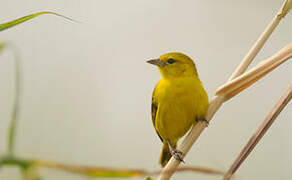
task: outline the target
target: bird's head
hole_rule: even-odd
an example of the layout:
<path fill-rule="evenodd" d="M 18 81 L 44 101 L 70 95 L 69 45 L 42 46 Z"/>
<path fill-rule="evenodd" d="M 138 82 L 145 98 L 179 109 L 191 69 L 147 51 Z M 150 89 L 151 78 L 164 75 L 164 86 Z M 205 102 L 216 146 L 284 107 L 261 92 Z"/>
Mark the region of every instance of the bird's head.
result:
<path fill-rule="evenodd" d="M 173 52 L 175 53 L 168 53 L 161 56 L 157 59 L 153 59 L 146 62 L 158 66 L 158 68 L 163 78 L 168 78 L 184 77 L 189 76 L 197 76 L 197 72 L 196 67 L 194 63 L 191 58 L 181 53 Z"/>

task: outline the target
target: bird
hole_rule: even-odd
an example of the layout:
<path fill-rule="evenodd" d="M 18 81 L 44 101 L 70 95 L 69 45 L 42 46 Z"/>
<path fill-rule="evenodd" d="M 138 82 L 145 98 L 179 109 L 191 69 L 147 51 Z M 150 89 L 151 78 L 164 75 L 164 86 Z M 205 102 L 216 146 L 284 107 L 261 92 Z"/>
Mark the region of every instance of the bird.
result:
<path fill-rule="evenodd" d="M 156 85 L 152 95 L 151 112 L 153 125 L 157 133 L 163 144 L 159 162 L 162 167 L 165 166 L 172 156 L 179 161 L 184 162 L 182 157 L 183 155 L 181 151 L 176 149 L 178 140 L 188 132 L 191 127 L 196 125 L 198 121 L 203 120 L 208 122 L 205 118 L 209 104 L 208 94 L 204 88 L 198 74 L 195 64 L 192 59 L 183 53 L 175 52 L 171 52 L 160 56 L 159 58 L 149 60 L 147 62 L 158 67 L 161 75 L 161 79 Z"/>

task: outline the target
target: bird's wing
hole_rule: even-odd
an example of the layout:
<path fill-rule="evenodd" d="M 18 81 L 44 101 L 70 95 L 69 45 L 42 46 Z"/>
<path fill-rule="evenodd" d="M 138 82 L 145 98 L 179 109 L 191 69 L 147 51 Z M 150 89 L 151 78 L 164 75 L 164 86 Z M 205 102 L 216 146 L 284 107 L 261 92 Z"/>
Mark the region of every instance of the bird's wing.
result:
<path fill-rule="evenodd" d="M 152 95 L 152 100 L 151 109 L 152 119 L 153 125 L 158 135 L 162 142 L 163 142 L 163 140 L 156 128 L 155 126 L 155 122 L 158 108 L 158 103 L 156 99 L 155 98 L 155 89 L 157 88 L 155 88 Z"/>

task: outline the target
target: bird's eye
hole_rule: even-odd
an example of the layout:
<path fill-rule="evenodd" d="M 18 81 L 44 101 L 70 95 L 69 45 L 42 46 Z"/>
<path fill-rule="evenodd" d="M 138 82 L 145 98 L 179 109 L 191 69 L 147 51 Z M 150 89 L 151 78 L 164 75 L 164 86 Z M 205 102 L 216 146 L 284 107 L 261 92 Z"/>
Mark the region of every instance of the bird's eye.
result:
<path fill-rule="evenodd" d="M 172 64 L 177 61 L 171 58 L 166 61 L 170 64 Z"/>

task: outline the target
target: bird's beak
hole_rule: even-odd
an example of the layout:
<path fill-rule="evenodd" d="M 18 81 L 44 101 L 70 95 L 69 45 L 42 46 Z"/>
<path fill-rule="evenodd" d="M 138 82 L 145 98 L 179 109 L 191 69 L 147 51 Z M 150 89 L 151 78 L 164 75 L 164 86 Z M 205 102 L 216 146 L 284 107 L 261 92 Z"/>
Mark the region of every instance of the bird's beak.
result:
<path fill-rule="evenodd" d="M 163 67 L 167 64 L 166 63 L 158 59 L 153 59 L 146 62 L 148 63 L 159 66 L 159 67 Z"/>

